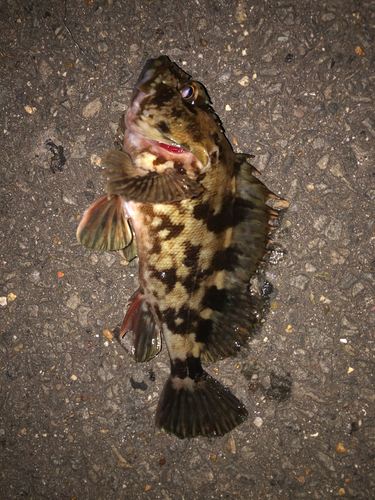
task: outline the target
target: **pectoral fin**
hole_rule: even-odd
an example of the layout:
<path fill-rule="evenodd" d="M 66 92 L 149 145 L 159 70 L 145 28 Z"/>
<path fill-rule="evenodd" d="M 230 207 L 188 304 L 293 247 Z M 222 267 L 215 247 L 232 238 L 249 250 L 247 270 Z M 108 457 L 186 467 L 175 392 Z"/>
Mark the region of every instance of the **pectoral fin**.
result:
<path fill-rule="evenodd" d="M 101 163 L 107 167 L 103 174 L 109 178 L 106 187 L 108 195 L 114 194 L 119 195 L 126 201 L 133 201 L 145 203 L 170 203 L 199 196 L 203 192 L 203 188 L 199 183 L 185 175 L 168 167 L 163 173 L 151 172 L 145 175 L 141 175 L 139 171 L 135 168 L 129 155 L 121 151 L 109 151 Z"/>
<path fill-rule="evenodd" d="M 135 239 L 132 229 L 125 215 L 121 197 L 116 195 L 109 196 L 105 195 L 91 205 L 84 215 L 78 227 L 77 234 L 78 241 L 85 246 L 93 249 L 110 251 L 123 249 L 132 244 Z"/>

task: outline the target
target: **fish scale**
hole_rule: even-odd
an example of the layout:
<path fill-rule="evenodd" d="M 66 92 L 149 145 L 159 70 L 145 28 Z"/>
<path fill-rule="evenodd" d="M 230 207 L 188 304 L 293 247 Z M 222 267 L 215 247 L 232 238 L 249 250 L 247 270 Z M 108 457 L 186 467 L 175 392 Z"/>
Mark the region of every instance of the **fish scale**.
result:
<path fill-rule="evenodd" d="M 250 281 L 267 250 L 270 219 L 278 215 L 265 204 L 268 199 L 275 196 L 254 176 L 255 169 L 247 162 L 248 156 L 234 153 L 223 132 L 220 121 L 212 109 L 205 89 L 165 56 L 147 62 L 134 88 L 130 106 L 120 124 L 120 131 L 116 140 L 120 150 L 108 152 L 104 159 L 107 195 L 93 204 L 84 215 L 77 232 L 78 240 L 86 247 L 103 250 L 120 250 L 128 261 L 139 255 L 139 288 L 132 296 L 121 328 L 120 337 L 132 331 L 132 353 L 137 361 L 148 361 L 160 351 L 163 337 L 171 359 L 171 372 L 162 391 L 156 413 L 156 426 L 181 438 L 201 435 L 207 437 L 223 435 L 245 420 L 248 412 L 243 404 L 227 389 L 203 370 L 202 361 L 213 361 L 233 355 L 252 335 L 259 321 L 262 305 L 260 297 L 250 290 Z"/>

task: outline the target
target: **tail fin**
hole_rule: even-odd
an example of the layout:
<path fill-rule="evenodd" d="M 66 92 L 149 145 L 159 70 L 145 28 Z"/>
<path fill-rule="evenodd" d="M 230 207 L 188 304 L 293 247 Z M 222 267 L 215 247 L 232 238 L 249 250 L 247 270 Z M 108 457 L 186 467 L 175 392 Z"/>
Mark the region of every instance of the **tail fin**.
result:
<path fill-rule="evenodd" d="M 165 432 L 173 434 L 180 438 L 189 438 L 198 436 L 209 437 L 222 436 L 244 421 L 248 414 L 246 408 L 230 391 L 204 371 L 197 381 L 187 377 L 183 379 L 176 377 L 170 376 L 165 385 L 158 404 L 156 415 L 156 425 Z"/>

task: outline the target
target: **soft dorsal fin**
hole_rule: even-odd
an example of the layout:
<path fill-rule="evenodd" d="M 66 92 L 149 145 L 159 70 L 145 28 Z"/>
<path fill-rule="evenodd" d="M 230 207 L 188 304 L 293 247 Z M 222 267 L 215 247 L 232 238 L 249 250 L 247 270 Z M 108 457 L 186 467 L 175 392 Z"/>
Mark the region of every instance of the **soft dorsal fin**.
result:
<path fill-rule="evenodd" d="M 108 195 L 114 194 L 119 195 L 126 201 L 133 201 L 145 203 L 170 203 L 199 196 L 203 192 L 203 188 L 199 183 L 185 175 L 168 167 L 163 173 L 151 172 L 142 176 L 133 164 L 131 158 L 127 153 L 120 151 L 109 151 L 101 163 L 107 167 L 102 174 L 108 177 L 106 188 Z"/>
<path fill-rule="evenodd" d="M 269 199 L 277 196 L 270 192 L 251 172 L 257 171 L 245 160 L 249 156 L 238 154 L 236 158 L 235 165 L 237 173 L 236 178 L 236 197 L 234 207 L 234 225 L 231 243 L 226 251 L 227 257 L 227 263 L 222 264 L 225 274 L 222 287 L 225 292 L 226 301 L 221 311 L 213 311 L 210 318 L 211 324 L 210 332 L 203 341 L 202 360 L 208 362 L 216 361 L 221 358 L 230 356 L 236 353 L 241 345 L 245 344 L 254 331 L 255 326 L 259 323 L 262 306 L 261 298 L 249 289 L 250 280 L 254 275 L 267 251 L 270 229 L 269 220 L 277 214 L 264 203 Z"/>

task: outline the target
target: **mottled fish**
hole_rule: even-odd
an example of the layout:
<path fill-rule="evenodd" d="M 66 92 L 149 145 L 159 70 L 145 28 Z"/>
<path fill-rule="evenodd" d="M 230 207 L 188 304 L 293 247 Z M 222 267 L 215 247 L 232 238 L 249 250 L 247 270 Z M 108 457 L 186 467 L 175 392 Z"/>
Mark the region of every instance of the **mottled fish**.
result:
<path fill-rule="evenodd" d="M 147 62 L 135 86 L 129 107 L 122 122 L 123 143 L 118 150 L 108 152 L 102 162 L 106 167 L 104 174 L 107 178 L 106 194 L 87 210 L 78 228 L 77 239 L 88 248 L 104 250 L 121 250 L 127 261 L 139 256 L 139 288 L 131 297 L 120 335 L 132 330 L 132 352 L 136 361 L 147 361 L 159 352 L 163 335 L 171 360 L 171 373 L 161 394 L 156 413 L 156 426 L 168 433 L 172 433 L 181 438 L 198 436 L 221 436 L 245 420 L 248 412 L 238 399 L 202 368 L 202 362 L 213 362 L 232 355 L 249 339 L 259 321 L 262 304 L 259 296 L 250 290 L 250 281 L 266 251 L 270 229 L 269 220 L 277 214 L 264 203 L 273 195 L 253 174 L 255 170 L 247 161 L 248 155 L 234 153 L 223 132 L 220 120 L 212 109 L 205 88 L 191 78 L 165 55 Z"/>

